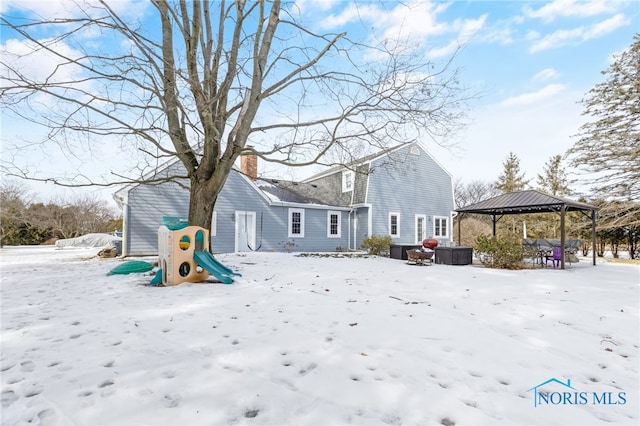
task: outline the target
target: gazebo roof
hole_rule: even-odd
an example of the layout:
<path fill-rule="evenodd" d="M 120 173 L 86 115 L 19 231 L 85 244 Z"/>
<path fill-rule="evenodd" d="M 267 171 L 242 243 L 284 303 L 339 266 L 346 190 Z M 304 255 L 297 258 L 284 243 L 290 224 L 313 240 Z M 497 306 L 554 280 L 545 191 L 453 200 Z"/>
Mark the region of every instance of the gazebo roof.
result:
<path fill-rule="evenodd" d="M 594 211 L 598 209 L 597 207 L 584 203 L 542 193 L 536 190 L 525 190 L 521 191 L 507 193 L 485 200 L 464 207 L 456 210 L 459 213 L 469 213 L 498 215 L 515 214 L 546 212 L 558 212 L 564 206 L 566 211 Z"/>

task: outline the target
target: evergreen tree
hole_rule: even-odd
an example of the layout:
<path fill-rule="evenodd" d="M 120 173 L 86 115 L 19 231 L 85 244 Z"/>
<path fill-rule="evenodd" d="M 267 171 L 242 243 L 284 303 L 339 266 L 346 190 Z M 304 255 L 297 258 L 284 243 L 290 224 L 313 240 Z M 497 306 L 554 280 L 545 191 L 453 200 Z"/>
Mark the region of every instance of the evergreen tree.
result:
<path fill-rule="evenodd" d="M 635 34 L 633 43 L 629 49 L 616 56 L 614 62 L 602 74 L 607 78 L 590 90 L 582 103 L 585 107 L 583 114 L 593 120 L 581 125 L 578 135 L 579 139 L 567 153 L 571 160 L 571 164 L 597 176 L 590 182 L 597 185 L 594 189 L 595 193 L 605 198 L 614 198 L 620 200 L 640 200 L 640 34 Z"/>
<path fill-rule="evenodd" d="M 502 173 L 494 184 L 494 187 L 504 193 L 512 192 L 522 190 L 526 188 L 529 182 L 529 180 L 525 178 L 525 173 L 520 171 L 520 159 L 511 151 L 503 163 L 504 169 Z"/>
<path fill-rule="evenodd" d="M 563 196 L 571 194 L 568 184 L 566 173 L 562 166 L 562 159 L 561 155 L 555 155 L 548 160 L 543 169 L 543 174 L 537 174 L 537 183 L 540 191 L 556 196 Z"/>

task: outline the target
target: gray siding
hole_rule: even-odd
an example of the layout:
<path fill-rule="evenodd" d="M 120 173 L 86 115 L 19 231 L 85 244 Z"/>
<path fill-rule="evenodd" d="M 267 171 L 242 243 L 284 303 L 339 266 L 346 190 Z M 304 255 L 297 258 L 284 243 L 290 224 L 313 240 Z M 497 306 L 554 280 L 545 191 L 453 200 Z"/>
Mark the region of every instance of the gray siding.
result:
<path fill-rule="evenodd" d="M 264 251 L 334 251 L 339 247 L 360 248 L 363 239 L 369 235 L 369 226 L 373 235 L 388 235 L 389 212 L 400 213 L 400 235 L 394 242 L 402 244 L 414 244 L 416 239 L 415 214 L 426 216 L 426 237 L 434 236 L 434 215 L 448 218 L 448 236 L 445 240 L 451 240 L 451 213 L 453 209 L 453 190 L 451 176 L 435 162 L 432 157 L 417 144 L 408 144 L 389 154 L 372 159 L 370 163 L 360 165 L 355 176 L 353 192 L 342 192 L 342 171 L 310 181 L 304 189 L 317 188 L 321 198 L 326 203 L 343 207 L 288 203 L 267 197 L 255 184 L 235 170 L 231 172 L 215 204 L 215 227 L 211 236 L 211 248 L 214 253 L 257 250 Z M 188 213 L 189 191 L 175 183 L 166 183 L 159 185 L 138 185 L 129 189 L 125 213 L 125 255 L 157 255 L 157 231 L 162 222 L 162 216 L 177 216 L 186 217 Z M 242 222 L 236 223 L 236 212 L 252 212 L 255 216 L 255 243 L 236 248 L 236 233 Z M 304 237 L 289 238 L 289 208 L 304 209 Z M 340 211 L 340 237 L 328 237 L 328 211 Z M 172 168 L 182 166 L 178 164 L 167 168 L 166 173 L 175 172 Z M 419 155 L 411 154 L 411 148 L 419 150 Z M 353 205 L 357 206 L 350 214 L 349 207 Z"/>
<path fill-rule="evenodd" d="M 293 207 L 304 209 L 304 238 L 289 238 L 289 205 L 282 205 L 276 201 L 271 203 L 262 196 L 241 174 L 234 171 L 230 175 L 224 187 L 219 196 L 214 210 L 217 216 L 216 236 L 212 238 L 212 251 L 217 252 L 232 252 L 236 251 L 235 242 L 236 225 L 235 220 L 235 211 L 255 212 L 255 247 L 239 247 L 238 251 L 258 250 L 263 251 L 334 251 L 339 246 L 346 247 L 347 229 L 347 212 L 343 211 L 341 215 L 341 238 L 327 238 L 327 211 L 332 208 L 306 208 L 302 205 Z"/>
<path fill-rule="evenodd" d="M 162 216 L 172 216 L 187 217 L 188 211 L 189 192 L 175 183 L 165 183 L 160 185 L 139 185 L 131 189 L 129 193 L 127 210 L 128 215 L 124 235 L 126 239 L 125 245 L 126 255 L 153 255 L 158 253 L 158 241 L 157 232 L 162 223 Z"/>
<path fill-rule="evenodd" d="M 322 194 L 322 200 L 326 202 L 333 200 L 333 204 L 341 206 L 347 206 L 351 205 L 352 197 L 351 191 L 346 192 L 342 192 L 342 171 L 337 172 L 321 178 L 307 181 L 310 183 L 317 185 Z"/>
<path fill-rule="evenodd" d="M 454 208 L 452 178 L 429 154 L 417 145 L 410 145 L 393 153 L 390 158 L 384 157 L 373 162 L 372 169 L 369 179 L 369 188 L 367 202 L 373 206 L 372 214 L 373 234 L 380 235 L 389 235 L 388 223 L 390 211 L 400 213 L 400 236 L 394 239 L 394 243 L 403 244 L 414 244 L 416 239 L 415 214 L 425 215 L 427 219 L 426 228 L 426 237 L 434 236 L 434 216 L 443 216 L 449 218 L 448 231 L 449 237 L 440 241 L 451 240 L 451 213 Z M 410 153 L 411 147 L 418 147 L 420 155 L 415 155 Z"/>
<path fill-rule="evenodd" d="M 236 211 L 247 211 L 256 213 L 256 245 L 260 243 L 260 227 L 261 213 L 264 217 L 264 212 L 268 210 L 268 201 L 264 199 L 248 181 L 245 177 L 236 171 L 232 171 L 219 195 L 214 208 L 217 217 L 215 234 L 212 238 L 211 250 L 215 253 L 235 252 Z M 268 229 L 270 222 L 268 215 L 263 218 L 263 226 Z"/>
<path fill-rule="evenodd" d="M 237 251 L 335 251 L 337 247 L 346 247 L 348 240 L 348 211 L 341 211 L 341 238 L 327 238 L 327 211 L 335 208 L 307 208 L 303 205 L 295 207 L 304 209 L 304 238 L 288 238 L 289 214 L 289 206 L 267 200 L 256 187 L 237 171 L 232 171 L 218 197 L 214 210 L 216 216 L 215 227 L 211 236 L 211 248 L 214 253 L 234 252 L 236 248 L 236 212 L 253 212 L 255 216 L 255 246 L 239 247 Z M 127 241 L 124 254 L 130 256 L 153 255 L 158 254 L 157 237 L 158 228 L 162 225 L 162 216 L 173 216 L 188 217 L 189 190 L 174 183 L 164 183 L 160 185 L 139 185 L 129 189 L 125 235 Z"/>
<path fill-rule="evenodd" d="M 360 207 L 355 210 L 353 214 L 356 219 L 355 232 L 353 232 L 353 226 L 352 224 L 351 247 L 356 249 L 360 248 L 362 243 L 363 239 L 369 236 L 369 208 L 365 207 Z"/>
<path fill-rule="evenodd" d="M 353 204 L 357 205 L 365 202 L 366 198 L 369 168 L 369 163 L 356 167 L 356 171 L 354 185 Z"/>

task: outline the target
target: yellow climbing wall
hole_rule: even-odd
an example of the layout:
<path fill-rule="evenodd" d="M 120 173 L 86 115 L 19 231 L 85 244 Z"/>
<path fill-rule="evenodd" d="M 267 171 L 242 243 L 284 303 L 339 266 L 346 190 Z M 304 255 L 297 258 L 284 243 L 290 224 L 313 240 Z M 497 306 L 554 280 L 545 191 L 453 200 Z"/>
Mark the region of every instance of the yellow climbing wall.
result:
<path fill-rule="evenodd" d="M 161 226 L 158 231 L 159 266 L 162 270 L 163 275 L 162 280 L 163 285 L 170 286 L 176 285 L 185 282 L 200 282 L 205 280 L 210 276 L 208 272 L 198 265 L 194 258 L 194 251 L 209 251 L 209 233 L 206 229 L 195 226 L 190 226 L 177 230 L 173 231 L 165 226 Z"/>

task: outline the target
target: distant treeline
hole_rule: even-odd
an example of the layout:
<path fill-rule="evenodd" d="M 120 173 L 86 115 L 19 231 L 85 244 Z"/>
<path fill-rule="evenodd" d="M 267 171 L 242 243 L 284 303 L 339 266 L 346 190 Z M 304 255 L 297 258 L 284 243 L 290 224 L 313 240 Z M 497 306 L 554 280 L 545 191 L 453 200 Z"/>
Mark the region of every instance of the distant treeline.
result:
<path fill-rule="evenodd" d="M 7 245 L 35 245 L 51 243 L 58 239 L 75 237 L 89 233 L 111 232 L 122 229 L 122 217 L 110 207 L 106 201 L 86 196 L 81 196 L 71 200 L 57 199 L 45 203 L 32 201 L 34 198 L 22 184 L 5 180 L 0 186 L 0 246 Z"/>

